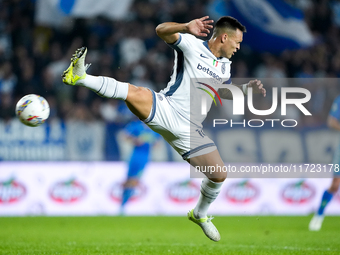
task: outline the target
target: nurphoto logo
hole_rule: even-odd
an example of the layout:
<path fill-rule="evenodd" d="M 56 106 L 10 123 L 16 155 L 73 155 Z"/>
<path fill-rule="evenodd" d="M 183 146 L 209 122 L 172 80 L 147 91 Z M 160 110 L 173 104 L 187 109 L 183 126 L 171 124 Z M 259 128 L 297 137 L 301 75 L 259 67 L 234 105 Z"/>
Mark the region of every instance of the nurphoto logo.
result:
<path fill-rule="evenodd" d="M 304 88 L 294 87 L 281 87 L 281 116 L 287 116 L 287 105 L 295 105 L 305 116 L 312 115 L 303 104 L 307 103 L 311 99 L 311 95 L 310 91 Z M 242 122 L 233 122 L 233 120 L 221 119 L 213 119 L 213 127 L 230 123 L 230 128 L 234 125 L 241 125 L 245 128 L 246 124 L 250 127 L 262 127 L 266 121 L 267 122 L 271 123 L 271 127 L 274 127 L 276 122 L 280 122 L 283 127 L 297 127 L 298 121 L 294 119 L 264 119 L 266 120 L 258 119 L 251 119 L 246 122 L 245 118 Z M 213 88 L 207 84 L 199 82 L 200 84 L 205 86 L 215 93 L 222 106 L 222 102 L 217 92 L 218 89 L 226 88 L 229 89 L 233 97 L 233 115 L 245 115 L 245 98 L 243 92 L 239 87 L 230 84 L 216 85 Z M 255 108 L 253 102 L 253 89 L 249 86 L 247 89 L 247 105 L 250 112 L 258 116 L 266 116 L 275 112 L 278 106 L 278 88 L 274 87 L 272 89 L 272 103 L 270 108 L 265 110 L 260 110 Z M 202 93 L 201 104 L 201 115 L 207 115 L 207 101 L 208 95 L 213 98 L 215 105 L 217 104 L 212 94 L 206 89 L 198 88 L 208 93 Z M 304 97 L 301 98 L 287 98 L 290 93 L 300 94 Z"/>

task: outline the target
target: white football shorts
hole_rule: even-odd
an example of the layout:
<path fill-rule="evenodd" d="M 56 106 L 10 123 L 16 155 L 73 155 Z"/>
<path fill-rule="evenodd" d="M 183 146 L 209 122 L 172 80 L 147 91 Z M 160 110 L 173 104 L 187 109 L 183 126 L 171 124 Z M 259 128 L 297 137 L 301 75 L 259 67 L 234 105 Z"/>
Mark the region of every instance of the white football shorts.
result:
<path fill-rule="evenodd" d="M 151 90 L 153 97 L 153 105 L 149 116 L 144 122 L 154 131 L 162 135 L 165 140 L 181 155 L 184 160 L 209 153 L 217 149 L 216 145 L 214 143 L 209 137 L 205 135 L 202 129 L 192 124 L 190 126 L 190 120 L 185 117 L 170 105 L 165 95 L 161 93 L 157 93 Z"/>

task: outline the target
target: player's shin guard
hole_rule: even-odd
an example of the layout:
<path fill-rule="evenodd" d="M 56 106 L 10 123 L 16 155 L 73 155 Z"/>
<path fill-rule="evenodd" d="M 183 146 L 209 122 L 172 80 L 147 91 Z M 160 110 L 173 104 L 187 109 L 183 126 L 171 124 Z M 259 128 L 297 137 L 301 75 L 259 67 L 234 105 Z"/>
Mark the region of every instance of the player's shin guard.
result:
<path fill-rule="evenodd" d="M 127 97 L 129 84 L 127 83 L 120 82 L 112 78 L 101 76 L 98 77 L 96 76 L 87 75 L 81 82 L 80 86 L 81 85 L 90 89 L 97 93 L 98 95 L 103 97 L 110 98 L 125 100 Z"/>
<path fill-rule="evenodd" d="M 219 183 L 214 182 L 206 178 L 202 180 L 200 192 L 201 191 L 199 199 L 195 208 L 194 209 L 194 217 L 197 219 L 203 218 L 207 216 L 207 212 L 210 205 L 217 197 L 219 195 L 223 182 Z"/>

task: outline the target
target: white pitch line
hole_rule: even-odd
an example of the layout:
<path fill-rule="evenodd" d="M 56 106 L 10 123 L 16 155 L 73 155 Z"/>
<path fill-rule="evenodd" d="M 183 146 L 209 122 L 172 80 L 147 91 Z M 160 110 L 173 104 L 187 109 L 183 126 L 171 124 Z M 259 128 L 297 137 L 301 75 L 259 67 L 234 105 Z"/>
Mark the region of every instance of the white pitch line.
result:
<path fill-rule="evenodd" d="M 265 249 L 286 250 L 292 250 L 313 251 L 332 251 L 332 252 L 336 251 L 340 251 L 340 249 L 320 248 L 308 248 L 302 247 L 282 246 L 271 246 L 267 245 L 263 246 L 250 245 L 246 245 L 238 244 L 240 245 L 224 244 L 219 243 L 215 245 L 226 247 L 235 248 L 239 247 L 240 248 Z M 170 244 L 168 243 L 151 243 L 147 242 L 143 243 L 138 242 L 140 243 L 118 243 L 115 245 L 123 246 L 127 245 L 132 246 L 140 246 L 144 245 L 149 246 L 169 246 L 167 247 L 174 246 L 190 246 L 194 247 L 201 246 L 206 246 L 205 244 L 175 243 Z"/>

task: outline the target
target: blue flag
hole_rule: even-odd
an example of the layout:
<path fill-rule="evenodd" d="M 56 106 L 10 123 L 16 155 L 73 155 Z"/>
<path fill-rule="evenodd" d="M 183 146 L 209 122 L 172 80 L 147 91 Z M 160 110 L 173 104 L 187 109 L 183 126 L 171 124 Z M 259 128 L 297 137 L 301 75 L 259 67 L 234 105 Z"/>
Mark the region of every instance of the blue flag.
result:
<path fill-rule="evenodd" d="M 133 0 L 94 0 L 96 1 L 90 0 L 36 0 L 35 9 L 35 19 L 36 23 L 43 25 L 59 26 L 63 24 L 67 17 L 71 17 L 92 18 L 98 16 L 103 16 L 113 20 L 121 20 L 126 19 L 129 13 L 131 5 L 133 4 Z"/>
<path fill-rule="evenodd" d="M 231 0 L 228 9 L 229 13 L 223 14 L 232 16 L 239 20 L 247 28 L 247 32 L 244 36 L 244 43 L 248 45 L 254 50 L 261 52 L 279 53 L 287 49 L 292 49 L 305 48 L 313 45 L 314 39 L 309 28 L 304 20 L 304 16 L 301 10 L 295 8 L 281 0 Z"/>

